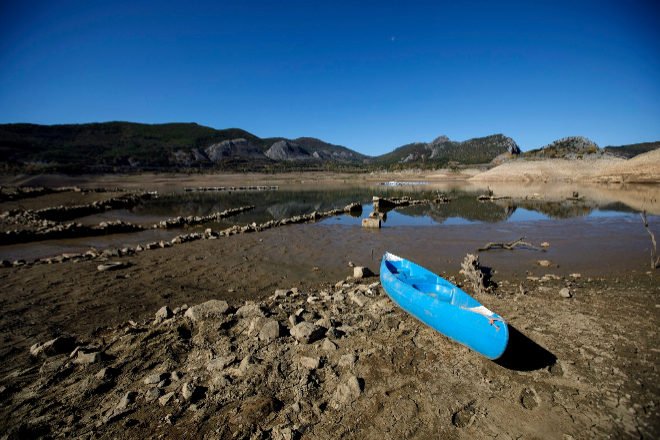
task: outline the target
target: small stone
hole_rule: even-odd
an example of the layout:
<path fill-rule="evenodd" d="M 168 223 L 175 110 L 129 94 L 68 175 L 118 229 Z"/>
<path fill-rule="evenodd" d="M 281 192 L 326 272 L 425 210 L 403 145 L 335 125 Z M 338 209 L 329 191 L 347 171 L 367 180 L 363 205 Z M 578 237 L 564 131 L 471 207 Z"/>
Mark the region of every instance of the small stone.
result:
<path fill-rule="evenodd" d="M 300 365 L 307 369 L 312 370 L 318 369 L 320 365 L 320 358 L 318 357 L 314 357 L 300 356 L 299 361 Z"/>
<path fill-rule="evenodd" d="M 99 352 L 95 352 L 85 353 L 81 351 L 77 351 L 77 355 L 73 361 L 74 364 L 84 365 L 88 365 L 96 363 L 102 361 L 102 354 Z"/>
<path fill-rule="evenodd" d="M 181 372 L 177 371 L 173 371 L 170 375 L 170 379 L 175 382 L 180 380 L 183 378 L 183 374 Z"/>
<path fill-rule="evenodd" d="M 546 248 L 550 247 L 550 243 L 546 241 L 540 244 L 541 247 Z"/>
<path fill-rule="evenodd" d="M 365 295 L 357 291 L 350 291 L 348 295 L 351 301 L 360 307 L 362 307 L 367 303 L 368 299 Z"/>
<path fill-rule="evenodd" d="M 222 357 L 213 359 L 208 362 L 207 367 L 207 371 L 220 371 L 224 369 L 228 366 L 235 362 L 236 356 L 232 354 L 232 355 Z"/>
<path fill-rule="evenodd" d="M 570 290 L 570 289 L 565 287 L 560 290 L 559 295 L 563 298 L 570 298 L 573 296 L 571 291 Z"/>
<path fill-rule="evenodd" d="M 120 372 L 116 369 L 111 367 L 105 367 L 98 371 L 95 375 L 96 378 L 103 380 L 108 380 L 112 379 L 117 376 L 118 372 Z"/>
<path fill-rule="evenodd" d="M 337 346 L 335 343 L 328 339 L 325 339 L 322 344 L 321 348 L 326 351 L 333 351 L 337 350 Z"/>
<path fill-rule="evenodd" d="M 323 337 L 325 333 L 325 329 L 322 328 L 310 323 L 306 322 L 301 322 L 293 327 L 291 330 L 291 334 L 294 338 L 300 342 L 307 343 L 311 343 Z"/>
<path fill-rule="evenodd" d="M 345 368 L 349 368 L 349 369 L 354 367 L 357 360 L 357 356 L 356 355 L 351 353 L 352 354 L 346 354 L 341 356 L 338 362 L 338 366 L 341 367 Z"/>
<path fill-rule="evenodd" d="M 270 318 L 262 327 L 257 338 L 262 341 L 269 342 L 274 340 L 280 337 L 281 333 L 279 322 Z"/>
<path fill-rule="evenodd" d="M 153 387 L 148 389 L 145 393 L 145 401 L 150 402 L 154 401 L 160 397 L 161 390 L 156 387 Z"/>
<path fill-rule="evenodd" d="M 185 382 L 187 383 L 184 383 L 181 390 L 183 398 L 187 401 L 193 398 L 197 389 L 195 385 L 189 382 Z"/>
<path fill-rule="evenodd" d="M 239 308 L 236 312 L 236 316 L 244 318 L 247 317 L 256 317 L 261 316 L 261 317 L 265 316 L 264 312 L 258 304 L 251 302 L 246 302 L 246 304 Z"/>
<path fill-rule="evenodd" d="M 545 260 L 537 260 L 537 264 L 542 267 L 548 267 L 552 266 L 552 262 L 544 259 Z"/>
<path fill-rule="evenodd" d="M 261 316 L 257 316 L 252 318 L 248 327 L 247 334 L 249 337 L 253 337 L 258 336 L 259 333 L 264 324 L 268 321 L 267 319 Z"/>
<path fill-rule="evenodd" d="M 288 321 L 292 327 L 293 326 L 294 326 L 300 322 L 300 318 L 294 314 L 293 314 L 289 316 Z"/>
<path fill-rule="evenodd" d="M 128 391 L 122 398 L 115 408 L 116 410 L 120 411 L 125 409 L 134 401 L 136 396 L 137 396 L 137 392 L 133 391 Z"/>
<path fill-rule="evenodd" d="M 211 300 L 191 307 L 185 312 L 184 316 L 195 322 L 208 319 L 218 319 L 223 317 L 229 309 L 229 306 L 227 302 L 222 300 Z"/>
<path fill-rule="evenodd" d="M 101 271 L 105 271 L 118 270 L 124 268 L 129 267 L 129 264 L 124 262 L 106 262 L 108 263 L 104 263 L 97 266 L 97 270 L 103 272 Z"/>
<path fill-rule="evenodd" d="M 76 341 L 74 337 L 68 336 L 60 336 L 56 338 L 40 344 L 38 343 L 31 346 L 30 353 L 32 356 L 36 357 L 42 354 L 48 356 L 52 356 L 71 352 L 74 348 Z"/>
<path fill-rule="evenodd" d="M 353 274 L 353 278 L 357 279 L 361 279 L 366 277 L 370 277 L 374 275 L 372 271 L 369 268 L 361 266 L 356 266 L 352 269 L 354 270 Z"/>
<path fill-rule="evenodd" d="M 45 360 L 39 369 L 39 373 L 43 375 L 52 375 L 66 365 L 68 361 L 67 356 L 60 356 L 50 357 Z"/>
<path fill-rule="evenodd" d="M 154 374 L 148 375 L 148 376 L 144 378 L 143 383 L 147 385 L 149 385 L 156 384 L 165 379 L 170 375 L 167 373 L 156 373 Z"/>
<path fill-rule="evenodd" d="M 163 320 L 171 318 L 173 315 L 173 313 L 168 306 L 163 306 L 156 312 L 155 317 L 156 321 L 159 322 L 163 321 Z"/>
<path fill-rule="evenodd" d="M 570 276 L 571 277 L 575 279 L 577 279 L 581 278 L 581 274 L 579 273 L 571 273 Z"/>
<path fill-rule="evenodd" d="M 346 405 L 351 403 L 358 399 L 362 392 L 362 387 L 359 380 L 356 376 L 350 375 L 339 385 L 335 391 L 331 402 L 331 406 L 336 409 L 341 409 Z"/>
<path fill-rule="evenodd" d="M 329 318 L 325 317 L 326 318 L 321 318 L 315 321 L 314 323 L 316 326 L 321 327 L 327 329 L 331 327 L 332 327 L 332 322 Z"/>
<path fill-rule="evenodd" d="M 158 399 L 160 405 L 162 406 L 166 406 L 174 396 L 175 394 L 175 392 L 169 392 L 165 394 Z"/>
<path fill-rule="evenodd" d="M 285 298 L 291 293 L 291 291 L 287 289 L 276 289 L 273 295 L 271 295 L 270 299 L 272 300 L 276 300 L 280 299 Z"/>

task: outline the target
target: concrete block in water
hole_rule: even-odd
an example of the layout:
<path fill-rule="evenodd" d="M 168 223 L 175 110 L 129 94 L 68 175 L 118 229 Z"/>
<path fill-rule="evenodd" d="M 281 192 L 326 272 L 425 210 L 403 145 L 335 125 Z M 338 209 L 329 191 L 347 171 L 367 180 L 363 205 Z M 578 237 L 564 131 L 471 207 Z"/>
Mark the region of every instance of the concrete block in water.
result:
<path fill-rule="evenodd" d="M 369 228 L 380 228 L 381 226 L 381 220 L 378 218 L 366 218 L 362 219 L 362 227 Z"/>

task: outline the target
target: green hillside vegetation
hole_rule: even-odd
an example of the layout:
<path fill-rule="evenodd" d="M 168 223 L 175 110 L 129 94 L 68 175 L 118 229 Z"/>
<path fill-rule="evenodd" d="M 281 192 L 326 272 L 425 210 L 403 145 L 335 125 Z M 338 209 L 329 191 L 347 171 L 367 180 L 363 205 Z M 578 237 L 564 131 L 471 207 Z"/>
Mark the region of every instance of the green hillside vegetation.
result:
<path fill-rule="evenodd" d="M 600 150 L 597 144 L 587 138 L 580 136 L 573 136 L 557 140 L 543 147 L 525 152 L 523 157 L 530 158 L 581 158 L 586 155 L 599 153 Z"/>
<path fill-rule="evenodd" d="M 283 164 L 274 162 L 266 158 L 242 157 L 240 152 L 223 160 L 213 162 L 204 157 L 204 148 L 229 140 L 245 139 L 249 145 L 265 152 L 274 142 L 283 138 L 262 139 L 244 130 L 234 128 L 218 130 L 193 123 L 147 124 L 124 122 L 100 123 L 63 125 L 9 124 L 0 125 L 0 156 L 6 170 L 21 169 L 29 171 L 98 172 L 128 169 L 153 170 L 175 168 L 212 168 L 217 169 L 279 171 L 291 169 L 323 169 L 328 167 L 321 160 L 306 164 Z M 318 139 L 301 138 L 302 143 L 311 149 L 310 154 L 318 150 L 330 161 L 334 150 L 339 156 L 337 161 L 360 162 L 364 156 L 347 148 L 328 144 Z M 180 163 L 181 155 L 192 158 Z M 194 158 L 194 150 L 201 153 Z M 348 166 L 342 163 L 339 168 Z"/>
<path fill-rule="evenodd" d="M 660 148 L 660 140 L 655 142 L 649 142 L 643 143 L 631 144 L 620 146 L 608 146 L 604 147 L 604 150 L 609 153 L 617 156 L 627 158 L 631 158 L 644 153 Z"/>
<path fill-rule="evenodd" d="M 189 149 L 236 138 L 244 138 L 261 145 L 261 139 L 243 130 L 237 129 L 216 130 L 193 123 L 178 123 L 153 125 L 124 122 L 109 122 L 74 125 L 55 125 L 51 126 L 28 124 L 12 124 L 0 125 L 0 152 L 4 161 L 16 163 L 40 163 L 47 167 L 49 163 L 55 167 L 76 168 L 83 167 L 91 169 L 130 165 L 129 161 L 144 164 L 149 167 L 160 167 L 169 165 L 169 156 L 176 149 Z"/>
<path fill-rule="evenodd" d="M 402 146 L 387 154 L 374 158 L 373 163 L 396 168 L 419 167 L 434 168 L 446 166 L 453 162 L 460 164 L 483 164 L 488 163 L 501 154 L 509 152 L 517 155 L 520 151 L 515 141 L 501 134 L 471 139 L 462 142 L 454 141 L 442 136 L 429 143 L 413 143 Z"/>

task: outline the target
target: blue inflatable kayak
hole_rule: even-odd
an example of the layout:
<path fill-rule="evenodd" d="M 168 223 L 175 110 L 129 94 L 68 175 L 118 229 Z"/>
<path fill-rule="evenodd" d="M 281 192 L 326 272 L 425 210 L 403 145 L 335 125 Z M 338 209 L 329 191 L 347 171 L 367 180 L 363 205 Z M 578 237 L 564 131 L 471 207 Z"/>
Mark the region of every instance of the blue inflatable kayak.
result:
<path fill-rule="evenodd" d="M 502 317 L 488 309 L 458 287 L 426 269 L 412 262 L 386 252 L 382 260 L 380 270 L 381 285 L 393 301 L 408 313 L 449 338 L 466 346 L 490 359 L 497 359 L 503 354 L 507 346 L 509 335 L 508 327 Z"/>

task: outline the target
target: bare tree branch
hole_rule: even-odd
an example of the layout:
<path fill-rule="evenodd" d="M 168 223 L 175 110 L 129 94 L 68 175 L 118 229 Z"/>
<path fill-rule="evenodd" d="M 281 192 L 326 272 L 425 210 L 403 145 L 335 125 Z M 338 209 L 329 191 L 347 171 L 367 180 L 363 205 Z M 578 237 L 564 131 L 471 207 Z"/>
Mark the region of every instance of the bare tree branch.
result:
<path fill-rule="evenodd" d="M 649 228 L 648 221 L 646 215 L 646 211 L 643 211 L 640 215 L 642 219 L 645 228 L 650 236 L 652 244 L 651 259 L 651 269 L 657 269 L 660 265 L 660 258 L 657 254 L 657 245 L 655 237 L 653 233 Z"/>
<path fill-rule="evenodd" d="M 528 242 L 524 241 L 525 237 L 522 237 L 517 240 L 510 242 L 491 242 L 487 243 L 484 247 L 478 249 L 479 252 L 494 249 L 500 249 L 513 250 L 518 247 L 531 249 L 541 251 L 545 251 L 545 249 L 540 248 Z"/>

